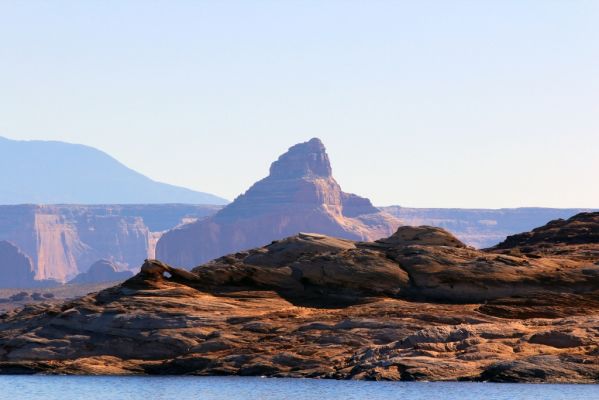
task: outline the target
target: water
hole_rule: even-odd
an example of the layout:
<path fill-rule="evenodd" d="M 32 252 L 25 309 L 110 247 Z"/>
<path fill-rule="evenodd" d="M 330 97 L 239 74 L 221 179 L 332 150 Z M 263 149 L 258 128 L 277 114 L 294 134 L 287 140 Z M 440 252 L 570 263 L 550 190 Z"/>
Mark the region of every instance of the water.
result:
<path fill-rule="evenodd" d="M 96 377 L 74 376 L 0 376 L 0 399 L 89 400 L 103 399 L 134 400 L 174 399 L 179 400 L 275 400 L 298 399 L 304 400 L 357 399 L 380 400 L 402 399 L 417 400 L 445 399 L 502 400 L 518 400 L 599 399 L 599 385 L 552 385 L 471 383 L 381 382 L 345 381 L 301 379 L 273 379 L 230 377 Z"/>

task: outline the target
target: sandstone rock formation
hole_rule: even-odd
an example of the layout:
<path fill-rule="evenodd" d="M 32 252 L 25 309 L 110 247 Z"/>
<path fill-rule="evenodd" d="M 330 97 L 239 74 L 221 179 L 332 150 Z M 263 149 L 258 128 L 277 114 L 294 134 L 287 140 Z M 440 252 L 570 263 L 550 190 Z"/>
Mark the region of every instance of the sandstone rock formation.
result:
<path fill-rule="evenodd" d="M 119 271 L 116 265 L 108 260 L 99 260 L 90 266 L 87 272 L 81 273 L 67 283 L 72 284 L 87 284 L 107 282 L 113 282 L 122 281 L 129 278 L 134 274 L 130 271 Z"/>
<path fill-rule="evenodd" d="M 277 291 L 289 298 L 310 296 L 312 292 L 361 298 L 373 294 L 431 301 L 456 302 L 482 302 L 509 297 L 529 296 L 533 293 L 538 297 L 555 293 L 583 293 L 593 290 L 599 276 L 599 266 L 569 258 L 533 258 L 479 251 L 466 246 L 449 233 L 439 228 L 424 227 L 401 227 L 391 237 L 372 242 L 356 242 L 330 238 L 322 235 L 302 234 L 272 243 L 264 247 L 219 258 L 192 270 L 209 289 L 225 286 L 246 286 L 265 287 Z M 342 289 L 338 294 L 336 288 Z"/>
<path fill-rule="evenodd" d="M 333 177 L 328 156 L 321 141 L 315 138 L 307 142 L 295 145 L 271 165 L 269 176 L 256 183 L 244 194 L 240 196 L 212 217 L 174 229 L 162 236 L 157 245 L 157 257 L 173 265 L 191 267 L 229 253 L 267 244 L 271 241 L 304 232 L 314 232 L 342 238 L 357 240 L 373 240 L 390 235 L 399 224 L 398 220 L 388 214 L 381 212 L 365 198 L 343 192 Z"/>
<path fill-rule="evenodd" d="M 499 252 L 522 254 L 539 257 L 544 256 L 571 258 L 593 262 L 599 261 L 599 213 L 580 213 L 566 220 L 560 219 L 552 221 L 545 225 L 531 231 L 510 236 L 504 241 L 490 249 Z"/>
<path fill-rule="evenodd" d="M 0 288 L 25 288 L 32 287 L 34 283 L 34 277 L 35 273 L 33 267 L 30 257 L 25 254 L 14 244 L 7 241 L 0 241 Z"/>
<path fill-rule="evenodd" d="M 99 259 L 109 259 L 123 267 L 136 268 L 144 259 L 155 255 L 155 244 L 161 232 L 174 227 L 184 220 L 202 218 L 215 212 L 221 207 L 214 206 L 201 206 L 169 204 L 167 205 L 34 205 L 0 206 L 0 240 L 7 240 L 13 243 L 31 258 L 36 280 L 52 279 L 64 282 L 87 270 L 92 263 Z"/>
<path fill-rule="evenodd" d="M 599 213 L 579 216 L 566 225 L 581 227 L 567 231 L 566 256 L 512 255 L 499 250 L 479 251 L 465 246 L 449 233 L 432 227 L 403 227 L 393 236 L 373 242 L 357 242 L 314 234 L 300 234 L 254 249 L 225 256 L 187 272 L 155 260 L 147 260 L 137 275 L 118 286 L 57 305 L 32 305 L 0 316 L 0 373 L 29 373 L 253 375 L 355 379 L 422 380 L 463 380 L 509 382 L 599 382 L 599 317 L 599 266 L 596 258 L 580 257 L 576 252 L 582 245 L 584 253 L 595 246 L 593 232 L 599 224 Z"/>
<path fill-rule="evenodd" d="M 156 243 L 162 233 L 182 223 L 205 218 L 216 213 L 222 207 L 214 206 L 171 204 L 151 204 L 147 205 L 34 205 L 0 206 L 0 240 L 9 240 L 31 257 L 37 280 L 44 279 L 54 279 L 64 282 L 87 270 L 90 264 L 101 258 L 109 259 L 121 266 L 135 269 L 146 258 L 154 258 Z M 401 208 L 401 221 L 409 225 L 424 224 L 445 227 L 466 243 L 478 246 L 485 243 L 489 246 L 497 243 L 524 223 L 529 224 L 533 221 L 548 222 L 550 216 L 567 217 L 576 210 L 530 209 L 504 210 L 465 210 L 409 209 Z M 344 215 L 352 215 L 352 207 L 360 212 L 361 207 L 353 206 L 351 200 L 345 200 L 343 204 Z M 282 237 L 296 234 L 300 231 L 315 231 L 314 225 L 285 233 Z M 228 227 L 233 233 L 235 223 L 219 223 L 218 228 Z M 241 220 L 240 226 L 248 231 L 248 220 Z M 269 243 L 270 239 L 250 247 Z M 234 250 L 228 250 L 217 255 L 221 255 Z M 220 237 L 227 237 L 224 233 L 219 233 Z M 392 208 L 384 208 L 395 213 Z M 390 232 L 380 236 L 388 236 Z"/>

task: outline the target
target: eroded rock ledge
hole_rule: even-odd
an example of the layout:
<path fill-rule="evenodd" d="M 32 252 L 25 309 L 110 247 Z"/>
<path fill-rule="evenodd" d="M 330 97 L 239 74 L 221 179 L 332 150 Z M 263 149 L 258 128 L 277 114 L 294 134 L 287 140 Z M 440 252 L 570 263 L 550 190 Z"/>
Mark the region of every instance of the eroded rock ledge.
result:
<path fill-rule="evenodd" d="M 598 245 L 591 233 L 599 224 L 599 213 L 583 216 L 585 241 L 573 239 L 578 231 L 566 223 L 568 240 L 559 242 L 560 254 L 546 254 L 553 236 L 543 236 L 543 254 L 513 246 L 480 251 L 469 248 L 441 229 L 429 227 L 401 227 L 392 237 L 374 242 L 356 242 L 312 234 L 299 234 L 264 247 L 219 258 L 189 272 L 152 259 L 145 262 L 140 273 L 120 285 L 64 304 L 28 306 L 0 317 L 0 373 L 261 375 L 350 379 L 435 380 L 479 380 L 519 382 L 599 382 L 599 266 Z"/>

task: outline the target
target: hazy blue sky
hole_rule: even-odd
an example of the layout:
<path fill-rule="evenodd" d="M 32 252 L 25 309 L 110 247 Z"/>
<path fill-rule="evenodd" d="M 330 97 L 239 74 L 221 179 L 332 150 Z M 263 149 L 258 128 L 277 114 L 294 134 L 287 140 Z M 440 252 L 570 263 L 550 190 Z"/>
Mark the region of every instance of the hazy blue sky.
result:
<path fill-rule="evenodd" d="M 505 207 L 518 206 L 599 207 L 599 0 L 380 1 L 249 1 L 26 1 L 0 0 L 0 135 L 16 139 L 51 139 L 87 144 L 104 150 L 129 166 L 155 179 L 233 198 L 267 173 L 270 163 L 292 144 L 319 136 L 328 148 L 335 176 L 345 190 L 368 196 L 378 205 L 457 207 Z"/>

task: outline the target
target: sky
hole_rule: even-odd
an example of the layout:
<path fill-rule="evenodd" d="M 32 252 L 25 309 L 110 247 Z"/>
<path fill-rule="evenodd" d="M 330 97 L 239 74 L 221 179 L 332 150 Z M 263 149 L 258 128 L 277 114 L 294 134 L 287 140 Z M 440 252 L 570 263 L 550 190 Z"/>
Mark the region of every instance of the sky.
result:
<path fill-rule="evenodd" d="M 107 152 L 126 165 L 154 179 L 233 198 L 268 173 L 269 164 L 294 144 L 318 136 L 327 147 L 336 179 L 346 191 L 368 197 L 377 205 L 490 208 L 527 206 L 599 208 L 599 0 L 441 0 L 407 1 L 353 0 L 154 1 L 150 0 L 26 1 L 0 0 L 0 136 L 16 139 L 58 140 L 89 145 Z"/>

